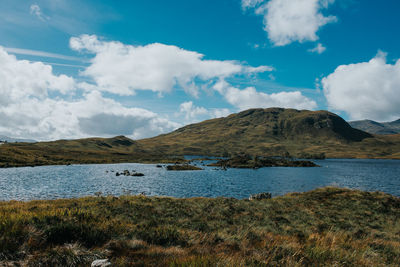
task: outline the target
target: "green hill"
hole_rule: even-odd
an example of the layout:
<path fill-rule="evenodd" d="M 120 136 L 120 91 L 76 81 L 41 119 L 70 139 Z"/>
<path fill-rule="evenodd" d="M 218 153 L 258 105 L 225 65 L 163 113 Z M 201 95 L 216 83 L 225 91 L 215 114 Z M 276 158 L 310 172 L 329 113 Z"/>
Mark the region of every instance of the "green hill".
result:
<path fill-rule="evenodd" d="M 61 140 L 50 142 L 24 143 L 12 143 L 4 144 L 0 146 L 0 167 L 36 166 L 41 165 L 56 165 L 94 163 L 110 163 L 133 162 L 153 162 L 174 161 L 175 159 L 168 160 L 168 157 L 159 153 L 148 151 L 139 143 L 123 136 L 118 136 L 113 138 L 92 138 L 73 140 Z"/>
<path fill-rule="evenodd" d="M 228 155 L 243 152 L 260 155 L 280 155 L 289 153 L 298 157 L 313 157 L 325 153 L 327 157 L 364 158 L 399 158 L 400 144 L 400 136 L 377 136 L 352 128 L 347 122 L 337 115 L 327 111 L 312 111 L 277 108 L 251 109 L 223 118 L 214 119 L 195 124 L 188 125 L 168 134 L 137 141 L 146 148 L 169 154 L 181 155 L 185 154 L 202 155 Z"/>
<path fill-rule="evenodd" d="M 91 138 L 75 140 L 62 140 L 50 142 L 24 143 L 11 143 L 0 145 L 0 167 L 88 163 L 150 162 L 175 162 L 184 155 L 225 156 L 243 153 L 261 156 L 274 156 L 289 155 L 305 158 L 318 158 L 322 156 L 333 158 L 391 158 L 400 159 L 400 135 L 373 135 L 353 128 L 339 116 L 327 111 L 312 111 L 276 108 L 268 109 L 253 109 L 234 114 L 227 117 L 209 120 L 200 123 L 188 125 L 170 133 L 151 138 L 134 141 L 123 136 L 111 138 Z"/>

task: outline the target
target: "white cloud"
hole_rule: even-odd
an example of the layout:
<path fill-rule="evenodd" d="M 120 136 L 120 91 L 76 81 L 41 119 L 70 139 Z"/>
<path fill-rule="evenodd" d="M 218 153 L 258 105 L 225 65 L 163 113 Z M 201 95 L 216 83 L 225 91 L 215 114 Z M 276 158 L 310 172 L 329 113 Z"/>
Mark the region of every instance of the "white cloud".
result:
<path fill-rule="evenodd" d="M 381 121 L 397 119 L 400 117 L 400 59 L 394 64 L 387 64 L 385 54 L 379 51 L 379 54 L 368 62 L 338 66 L 332 74 L 322 79 L 322 85 L 324 93 L 330 108 L 337 110 L 344 111 L 350 115 L 351 119 L 369 119 Z"/>
<path fill-rule="evenodd" d="M 196 118 L 197 116 L 202 115 L 207 115 L 208 113 L 207 109 L 206 109 L 203 107 L 198 107 L 194 106 L 192 101 L 188 101 L 181 104 L 179 108 L 179 112 L 185 114 L 185 119 L 188 120 L 192 120 Z"/>
<path fill-rule="evenodd" d="M 230 110 L 225 108 L 221 109 L 210 109 L 210 110 L 203 107 L 199 107 L 194 105 L 192 101 L 188 101 L 180 104 L 179 111 L 184 117 L 187 123 L 188 122 L 195 122 L 206 119 L 224 117 L 230 114 Z"/>
<path fill-rule="evenodd" d="M 311 100 L 304 96 L 299 91 L 291 92 L 283 92 L 268 94 L 261 92 L 257 92 L 254 87 L 249 87 L 242 90 L 232 87 L 227 90 L 225 97 L 228 102 L 242 110 L 253 108 L 283 107 L 284 108 L 307 109 L 315 109 L 317 106 L 315 101 Z"/>
<path fill-rule="evenodd" d="M 14 137 L 32 138 L 38 140 L 51 140 L 63 138 L 76 138 L 92 136 L 112 136 L 122 134 L 135 138 L 147 137 L 173 130 L 180 125 L 147 110 L 138 108 L 128 108 L 112 99 L 105 98 L 92 86 L 89 93 L 80 96 L 77 90 L 82 84 L 78 85 L 74 79 L 65 75 L 54 75 L 51 66 L 38 62 L 34 63 L 24 60 L 18 60 L 0 47 L 0 133 L 6 135 Z M 63 98 L 50 96 L 54 95 L 65 94 Z"/>
<path fill-rule="evenodd" d="M 318 40 L 317 32 L 324 25 L 337 21 L 336 16 L 325 16 L 321 13 L 321 9 L 327 8 L 335 0 L 272 0 L 268 1 L 246 0 L 242 0 L 242 8 L 255 8 L 255 13 L 264 17 L 264 29 L 268 34 L 270 41 L 277 46 L 283 46 L 296 41 L 300 42 L 309 41 L 314 41 Z"/>
<path fill-rule="evenodd" d="M 316 47 L 313 48 L 308 50 L 309 52 L 313 53 L 322 54 L 325 50 L 326 52 L 326 47 L 325 47 L 320 43 L 318 43 Z"/>
<path fill-rule="evenodd" d="M 195 96 L 198 96 L 199 86 L 199 82 L 207 82 L 214 79 L 223 79 L 235 75 L 251 74 L 273 70 L 267 66 L 253 67 L 244 65 L 236 61 L 229 61 L 207 60 L 203 59 L 204 55 L 196 52 L 185 50 L 175 46 L 156 43 L 143 46 L 139 46 L 125 45 L 119 42 L 110 42 L 99 40 L 97 36 L 93 35 L 82 35 L 79 37 L 71 38 L 70 43 L 71 48 L 78 51 L 95 54 L 95 56 L 91 61 L 91 65 L 81 74 L 93 79 L 100 90 L 122 95 L 132 95 L 137 90 L 149 90 L 160 93 L 169 92 L 177 86 L 181 87 L 187 92 Z"/>
<path fill-rule="evenodd" d="M 253 8 L 263 2 L 265 0 L 242 0 L 242 9 L 244 9 L 244 10 L 249 8 Z"/>
<path fill-rule="evenodd" d="M 43 21 L 48 20 L 48 17 L 44 16 L 44 15 L 41 10 L 40 6 L 36 4 L 32 4 L 30 7 L 30 14 L 37 16 L 39 19 Z"/>
<path fill-rule="evenodd" d="M 229 109 L 225 108 L 215 108 L 210 111 L 211 117 L 212 118 L 218 118 L 225 117 L 231 114 L 232 113 Z"/>
<path fill-rule="evenodd" d="M 157 114 L 144 109 L 123 107 L 121 104 L 113 100 L 102 97 L 100 92 L 94 91 L 75 101 L 68 101 L 64 100 L 47 98 L 43 100 L 29 98 L 0 108 L 0 131 L 3 135 L 22 137 L 28 137 L 39 140 L 53 140 L 63 138 L 77 138 L 93 136 L 97 136 L 108 137 L 118 135 L 125 135 L 134 138 L 140 138 L 147 137 L 170 131 L 176 128 L 180 125 L 159 117 Z"/>
<path fill-rule="evenodd" d="M 3 105 L 14 102 L 24 97 L 29 96 L 42 99 L 47 97 L 49 91 L 56 91 L 65 94 L 69 91 L 74 90 L 75 82 L 73 79 L 65 75 L 54 75 L 52 71 L 52 67 L 39 62 L 32 63 L 25 60 L 17 60 L 15 56 L 9 54 L 0 46 L 0 103 Z"/>
<path fill-rule="evenodd" d="M 222 81 L 215 84 L 214 89 L 224 96 L 227 101 L 228 102 L 241 110 L 244 110 L 252 108 L 258 108 L 281 107 L 285 108 L 306 109 L 315 109 L 317 106 L 316 102 L 302 95 L 301 91 L 286 92 L 282 92 L 269 94 L 257 91 L 254 87 L 248 87 L 242 90 L 231 86 L 225 82 Z"/>

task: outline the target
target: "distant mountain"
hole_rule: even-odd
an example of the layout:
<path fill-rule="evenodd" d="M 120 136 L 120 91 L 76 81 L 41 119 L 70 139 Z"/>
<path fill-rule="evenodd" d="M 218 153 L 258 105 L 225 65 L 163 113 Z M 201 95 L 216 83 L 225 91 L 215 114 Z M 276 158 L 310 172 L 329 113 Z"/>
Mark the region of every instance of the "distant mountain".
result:
<path fill-rule="evenodd" d="M 4 142 L 5 141 L 10 143 L 21 142 L 32 143 L 37 142 L 37 141 L 29 139 L 21 139 L 13 138 L 2 135 L 0 135 L 0 142 Z"/>
<path fill-rule="evenodd" d="M 384 135 L 399 134 L 400 132 L 400 119 L 395 121 L 389 122 L 384 122 L 380 123 L 375 121 L 370 120 L 366 120 L 354 121 L 348 123 L 354 128 L 373 134 L 380 134 Z"/>

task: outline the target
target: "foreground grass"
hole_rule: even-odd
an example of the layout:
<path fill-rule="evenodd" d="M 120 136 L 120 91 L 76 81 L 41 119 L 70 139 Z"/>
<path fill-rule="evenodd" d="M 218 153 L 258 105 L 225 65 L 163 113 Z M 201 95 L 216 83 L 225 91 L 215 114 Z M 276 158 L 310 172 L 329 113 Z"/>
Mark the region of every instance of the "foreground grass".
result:
<path fill-rule="evenodd" d="M 398 266 L 400 262 L 400 199 L 383 193 L 370 193 L 329 187 L 305 193 L 295 193 L 267 200 L 257 201 L 240 200 L 229 198 L 200 198 L 182 199 L 138 196 L 108 197 L 92 197 L 50 201 L 12 202 L 0 202 L 0 266 L 87 266 L 95 259 L 108 258 L 116 266 L 266 266 L 270 265 L 291 266 Z"/>

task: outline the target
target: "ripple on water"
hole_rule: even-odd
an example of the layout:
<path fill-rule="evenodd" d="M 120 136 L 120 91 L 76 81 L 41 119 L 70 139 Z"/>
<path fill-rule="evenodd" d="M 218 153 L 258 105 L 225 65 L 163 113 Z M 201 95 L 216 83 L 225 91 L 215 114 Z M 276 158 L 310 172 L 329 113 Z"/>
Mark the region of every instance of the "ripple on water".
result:
<path fill-rule="evenodd" d="M 97 192 L 101 192 L 105 195 L 139 194 L 143 192 L 147 195 L 157 195 L 179 197 L 215 197 L 220 196 L 240 198 L 246 198 L 251 194 L 262 192 L 270 192 L 274 195 L 280 195 L 290 192 L 300 192 L 331 185 L 371 191 L 383 191 L 400 197 L 400 161 L 390 160 L 328 159 L 330 160 L 316 161 L 322 168 L 263 168 L 255 170 L 251 169 L 229 169 L 225 171 L 218 171 L 211 167 L 203 167 L 204 171 L 167 171 L 163 168 L 157 168 L 155 164 L 115 164 L 93 165 L 48 166 L 0 169 L 0 200 L 21 200 L 67 198 L 93 195 Z M 115 176 L 115 171 L 122 171 L 126 169 L 145 173 L 145 177 Z"/>

